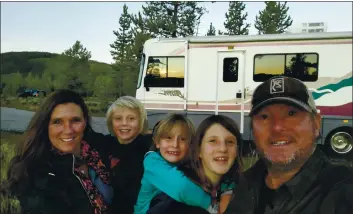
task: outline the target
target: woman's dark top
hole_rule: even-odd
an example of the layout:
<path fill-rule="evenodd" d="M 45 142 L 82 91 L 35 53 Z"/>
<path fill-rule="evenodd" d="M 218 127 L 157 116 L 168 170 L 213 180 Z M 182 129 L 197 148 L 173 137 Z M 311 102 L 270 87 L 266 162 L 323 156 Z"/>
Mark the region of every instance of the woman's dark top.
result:
<path fill-rule="evenodd" d="M 38 166 L 30 172 L 30 188 L 17 196 L 20 201 L 22 213 L 40 214 L 42 213 L 59 214 L 87 214 L 94 213 L 89 197 L 82 185 L 84 185 L 73 173 L 73 155 L 60 155 L 50 154 L 48 162 Z M 143 173 L 143 161 L 145 153 L 149 151 L 152 141 L 151 135 L 140 135 L 132 142 L 128 144 L 120 144 L 113 136 L 92 132 L 86 134 L 84 139 L 97 150 L 102 160 L 103 164 L 110 168 L 109 173 L 110 185 L 113 189 L 114 195 L 106 213 L 123 214 L 128 214 L 133 213 L 133 207 L 136 202 L 141 183 L 140 184 Z"/>
<path fill-rule="evenodd" d="M 94 213 L 95 205 L 97 203 L 90 201 L 89 196 L 99 201 L 99 197 L 94 197 L 93 190 L 88 191 L 83 185 L 87 185 L 88 178 L 86 182 L 78 176 L 77 167 L 73 164 L 77 162 L 72 154 L 58 154 L 54 152 L 50 152 L 46 163 L 41 164 L 29 171 L 29 183 L 28 188 L 16 195 L 20 202 L 21 208 L 21 213 L 34 214 L 48 213 L 51 214 L 82 214 L 87 214 Z M 97 171 L 97 175 L 102 173 L 105 176 L 103 180 L 108 179 L 110 184 L 105 186 L 111 189 L 110 163 L 109 154 L 105 147 L 100 147 L 101 144 L 85 138 L 89 143 L 90 147 L 99 154 L 99 163 L 106 165 L 103 170 L 105 172 L 98 172 L 103 169 L 101 168 Z M 101 213 L 114 213 L 108 205 L 108 210 Z M 98 205 L 103 203 L 97 202 Z"/>

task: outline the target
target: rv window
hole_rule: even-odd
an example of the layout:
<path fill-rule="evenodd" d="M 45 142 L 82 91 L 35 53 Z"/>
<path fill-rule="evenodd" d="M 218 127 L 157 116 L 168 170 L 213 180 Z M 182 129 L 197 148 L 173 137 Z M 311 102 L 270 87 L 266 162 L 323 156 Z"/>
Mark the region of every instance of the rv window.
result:
<path fill-rule="evenodd" d="M 282 75 L 292 77 L 294 77 L 303 81 L 312 82 L 317 81 L 318 77 L 318 65 L 319 57 L 317 53 L 291 53 L 289 54 L 259 54 L 255 55 L 254 60 L 254 71 L 253 80 L 256 82 L 262 82 L 274 76 Z"/>
<path fill-rule="evenodd" d="M 238 58 L 234 57 L 230 58 L 224 58 L 223 63 L 223 81 L 226 82 L 237 82 L 238 78 Z"/>
<path fill-rule="evenodd" d="M 184 87 L 184 65 L 185 61 L 184 57 L 149 57 L 147 71 L 146 76 L 148 80 L 148 87 Z"/>

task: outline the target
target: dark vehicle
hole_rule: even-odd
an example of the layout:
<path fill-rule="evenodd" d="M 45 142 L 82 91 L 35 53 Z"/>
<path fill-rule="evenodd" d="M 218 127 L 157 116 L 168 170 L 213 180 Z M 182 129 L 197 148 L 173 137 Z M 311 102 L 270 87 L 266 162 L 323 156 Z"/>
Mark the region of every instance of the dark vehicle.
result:
<path fill-rule="evenodd" d="M 30 97 L 37 97 L 44 96 L 44 97 L 46 96 L 46 92 L 43 90 L 31 89 L 27 89 L 25 90 L 21 93 L 19 93 L 18 97 L 25 97 L 23 98 Z"/>

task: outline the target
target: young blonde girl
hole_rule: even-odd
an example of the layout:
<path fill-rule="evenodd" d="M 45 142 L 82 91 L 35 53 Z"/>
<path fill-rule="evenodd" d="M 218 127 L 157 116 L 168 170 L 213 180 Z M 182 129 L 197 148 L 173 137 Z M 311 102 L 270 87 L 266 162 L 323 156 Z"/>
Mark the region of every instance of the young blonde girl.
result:
<path fill-rule="evenodd" d="M 185 116 L 178 114 L 173 114 L 160 122 L 154 131 L 153 136 L 154 144 L 152 148 L 153 151 L 147 153 L 144 160 L 144 174 L 141 183 L 141 188 L 139 193 L 137 202 L 135 206 L 134 213 L 139 214 L 145 214 L 149 209 L 151 201 L 156 195 L 163 192 L 175 200 L 193 206 L 198 206 L 207 210 L 211 203 L 211 198 L 209 194 L 204 191 L 201 187 L 193 182 L 177 169 L 177 166 L 184 161 L 190 145 L 191 139 L 195 132 L 194 126 Z"/>

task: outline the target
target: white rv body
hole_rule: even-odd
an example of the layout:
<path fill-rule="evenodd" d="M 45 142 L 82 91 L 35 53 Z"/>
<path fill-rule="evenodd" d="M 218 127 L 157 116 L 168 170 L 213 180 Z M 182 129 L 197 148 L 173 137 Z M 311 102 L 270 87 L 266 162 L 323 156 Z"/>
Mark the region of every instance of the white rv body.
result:
<path fill-rule="evenodd" d="M 156 122 L 165 117 L 165 113 L 178 112 L 183 112 L 189 116 L 196 126 L 205 118 L 212 114 L 223 114 L 232 118 L 238 123 L 245 140 L 251 140 L 249 120 L 248 114 L 250 110 L 252 93 L 259 84 L 270 77 L 264 74 L 277 75 L 284 75 L 297 72 L 300 77 L 312 92 L 318 109 L 324 118 L 322 128 L 323 139 L 332 136 L 334 132 L 352 130 L 352 32 L 334 32 L 330 33 L 288 34 L 268 35 L 226 36 L 192 37 L 164 39 L 149 39 L 145 44 L 136 94 L 136 98 L 143 102 L 148 112 L 149 127 L 153 128 Z M 153 78 L 153 81 L 145 80 Z M 318 142 L 323 144 L 325 140 Z"/>

